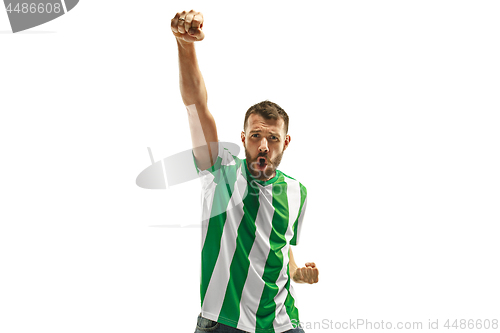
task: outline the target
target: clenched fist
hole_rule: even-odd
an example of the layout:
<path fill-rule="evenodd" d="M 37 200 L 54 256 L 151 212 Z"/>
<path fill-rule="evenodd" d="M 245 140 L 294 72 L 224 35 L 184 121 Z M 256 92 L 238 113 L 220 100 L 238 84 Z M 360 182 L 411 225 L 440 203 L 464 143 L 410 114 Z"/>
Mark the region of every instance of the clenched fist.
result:
<path fill-rule="evenodd" d="M 205 36 L 202 30 L 203 22 L 203 16 L 201 12 L 197 12 L 191 9 L 189 12 L 184 11 L 178 12 L 175 16 L 171 21 L 171 28 L 174 35 L 178 40 L 191 43 L 192 42 L 199 41 L 203 40 Z"/>
<path fill-rule="evenodd" d="M 308 283 L 311 284 L 316 283 L 320 280 L 318 278 L 319 272 L 314 262 L 310 262 L 312 263 L 306 263 L 305 266 L 307 267 L 297 268 L 293 277 L 293 280 L 296 282 Z"/>

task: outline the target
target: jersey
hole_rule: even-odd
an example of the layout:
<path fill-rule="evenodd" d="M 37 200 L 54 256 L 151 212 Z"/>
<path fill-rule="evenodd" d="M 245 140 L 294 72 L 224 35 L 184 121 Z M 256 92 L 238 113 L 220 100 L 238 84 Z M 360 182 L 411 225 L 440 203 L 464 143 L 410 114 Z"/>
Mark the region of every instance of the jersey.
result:
<path fill-rule="evenodd" d="M 298 244 L 307 202 L 307 190 L 300 182 L 278 170 L 274 178 L 267 181 L 256 180 L 248 170 L 246 160 L 233 155 L 219 143 L 217 160 L 211 168 L 202 171 L 195 165 L 202 181 L 202 219 L 200 284 L 201 316 L 244 331 L 261 333 L 282 332 L 295 328 L 299 321 L 296 299 L 289 273 L 289 246 Z"/>

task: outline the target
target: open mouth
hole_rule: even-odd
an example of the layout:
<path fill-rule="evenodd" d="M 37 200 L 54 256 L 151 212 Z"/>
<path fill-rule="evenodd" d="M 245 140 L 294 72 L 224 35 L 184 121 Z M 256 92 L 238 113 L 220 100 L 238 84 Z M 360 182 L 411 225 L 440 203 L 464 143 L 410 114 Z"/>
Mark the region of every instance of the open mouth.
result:
<path fill-rule="evenodd" d="M 264 157 L 258 157 L 257 160 L 257 167 L 262 170 L 266 168 L 267 164 L 267 159 Z"/>

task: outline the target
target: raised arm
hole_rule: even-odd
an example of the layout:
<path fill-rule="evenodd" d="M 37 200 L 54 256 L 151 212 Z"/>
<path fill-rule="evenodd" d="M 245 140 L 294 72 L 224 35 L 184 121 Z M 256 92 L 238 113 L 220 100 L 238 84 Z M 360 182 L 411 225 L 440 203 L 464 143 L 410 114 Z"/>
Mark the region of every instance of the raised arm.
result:
<path fill-rule="evenodd" d="M 179 59 L 179 78 L 181 95 L 188 112 L 188 117 L 193 147 L 193 152 L 198 166 L 202 171 L 212 166 L 215 162 L 217 154 L 217 145 L 218 139 L 215 121 L 207 106 L 207 93 L 205 85 L 197 60 L 194 42 L 203 40 L 205 35 L 202 30 L 203 24 L 203 17 L 202 13 L 193 10 L 189 11 L 178 12 L 171 21 L 171 28 L 177 42 Z"/>

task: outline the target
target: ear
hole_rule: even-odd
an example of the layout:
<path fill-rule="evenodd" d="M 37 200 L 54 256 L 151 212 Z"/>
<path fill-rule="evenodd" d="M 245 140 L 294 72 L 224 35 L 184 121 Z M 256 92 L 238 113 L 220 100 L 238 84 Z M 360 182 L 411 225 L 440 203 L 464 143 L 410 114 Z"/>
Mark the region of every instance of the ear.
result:
<path fill-rule="evenodd" d="M 245 133 L 243 130 L 241 133 L 241 140 L 245 149 L 246 149 L 245 140 Z"/>
<path fill-rule="evenodd" d="M 283 151 L 285 151 L 289 144 L 291 140 L 291 139 L 290 135 L 286 135 L 284 145 Z"/>

